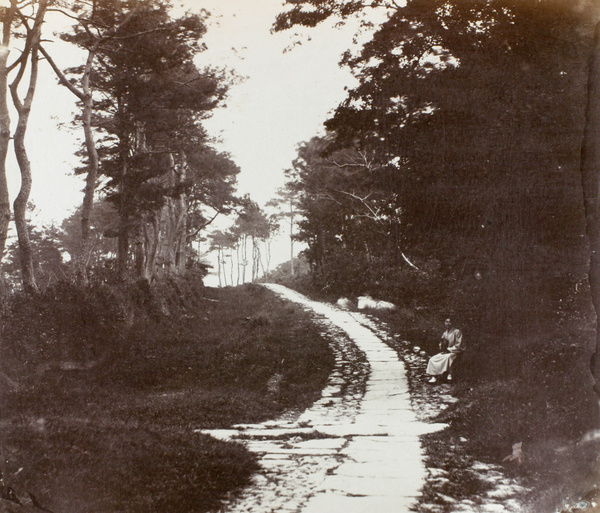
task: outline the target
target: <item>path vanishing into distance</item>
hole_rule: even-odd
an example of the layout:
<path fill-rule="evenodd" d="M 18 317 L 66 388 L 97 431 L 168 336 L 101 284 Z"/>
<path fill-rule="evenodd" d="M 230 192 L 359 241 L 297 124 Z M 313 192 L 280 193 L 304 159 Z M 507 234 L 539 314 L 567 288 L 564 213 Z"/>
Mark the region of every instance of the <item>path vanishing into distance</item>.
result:
<path fill-rule="evenodd" d="M 262 470 L 254 476 L 252 484 L 218 510 L 224 513 L 331 513 L 407 513 L 414 509 L 426 480 L 432 477 L 431 469 L 426 469 L 420 439 L 421 435 L 443 429 L 447 425 L 419 421 L 412 408 L 405 368 L 396 351 L 383 341 L 366 316 L 312 300 L 281 285 L 265 284 L 267 288 L 287 300 L 299 304 L 311 313 L 327 338 L 334 353 L 336 363 L 319 400 L 303 412 L 289 413 L 276 420 L 255 424 L 238 425 L 231 429 L 198 431 L 220 439 L 241 441 L 249 450 L 258 454 Z M 519 511 L 505 501 L 471 509 L 457 504 L 457 511 Z"/>

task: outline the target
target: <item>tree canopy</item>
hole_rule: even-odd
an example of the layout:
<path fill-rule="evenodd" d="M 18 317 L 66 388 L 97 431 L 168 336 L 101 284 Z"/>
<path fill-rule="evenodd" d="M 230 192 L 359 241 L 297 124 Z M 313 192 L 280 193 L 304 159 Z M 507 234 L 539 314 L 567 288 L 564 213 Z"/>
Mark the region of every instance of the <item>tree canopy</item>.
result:
<path fill-rule="evenodd" d="M 11 0 L 9 5 L 0 9 L 4 47 L 16 36 L 23 41 L 22 53 L 12 62 L 8 62 L 8 53 L 0 55 L 0 232 L 0 253 L 4 248 L 10 212 L 3 165 L 10 141 L 10 119 L 6 99 L 10 93 L 18 114 L 14 140 L 16 153 L 22 173 L 22 187 L 14 208 L 19 239 L 23 282 L 26 288 L 36 289 L 33 256 L 24 212 L 32 180 L 24 137 L 31 108 L 41 54 L 55 72 L 59 82 L 75 94 L 81 107 L 73 122 L 83 127 L 85 139 L 81 152 L 82 166 L 75 172 L 87 174 L 82 208 L 67 223 L 71 272 L 81 281 L 86 282 L 90 264 L 98 261 L 100 251 L 105 259 L 115 248 L 119 272 L 122 278 L 129 275 L 151 280 L 165 273 L 181 273 L 185 267 L 190 243 L 219 214 L 229 213 L 235 204 L 235 178 L 239 170 L 229 155 L 214 150 L 202 123 L 224 99 L 229 85 L 223 72 L 199 65 L 208 12 L 173 17 L 171 4 L 166 0 L 103 0 L 58 2 L 53 0 L 27 3 Z M 63 14 L 74 23 L 72 30 L 59 35 L 63 40 L 85 51 L 84 63 L 62 71 L 53 59 L 41 32 L 46 11 Z M 116 219 L 107 227 L 98 228 L 93 204 L 105 198 L 112 203 Z M 117 244 L 99 244 L 98 236 L 117 238 Z M 28 72 L 30 81 L 28 88 L 19 87 Z M 78 240 L 79 251 L 74 250 L 73 240 Z M 78 231 L 72 223 L 76 218 L 79 225 Z"/>
<path fill-rule="evenodd" d="M 578 166 L 582 128 L 587 56 L 589 51 L 591 2 L 577 4 L 559 1 L 527 2 L 506 0 L 476 1 L 409 0 L 405 6 L 384 2 L 360 2 L 288 1 L 289 10 L 280 15 L 274 27 L 278 31 L 296 25 L 312 26 L 331 17 L 343 19 L 371 8 L 387 8 L 387 19 L 374 30 L 373 37 L 357 51 L 346 53 L 341 60 L 359 80 L 326 123 L 328 137 L 301 145 L 292 181 L 305 192 L 302 237 L 309 243 L 308 256 L 315 262 L 343 258 L 344 253 L 371 264 L 387 244 L 389 252 L 378 265 L 426 268 L 434 264 L 481 299 L 485 287 L 495 292 L 487 298 L 490 305 L 485 321 L 499 324 L 498 311 L 511 310 L 519 330 L 541 314 L 532 300 L 522 304 L 523 297 L 557 297 L 585 276 L 581 188 Z"/>
<path fill-rule="evenodd" d="M 63 35 L 64 39 L 94 53 L 94 65 L 87 75 L 88 68 L 73 68 L 67 71 L 88 81 L 94 94 L 92 124 L 99 135 L 99 172 L 108 178 L 102 191 L 115 206 L 120 220 L 117 232 L 119 269 L 123 275 L 129 266 L 133 244 L 137 274 L 150 279 L 160 269 L 178 273 L 185 265 L 185 254 L 189 236 L 208 225 L 206 209 L 219 213 L 225 211 L 233 198 L 233 181 L 238 168 L 208 147 L 208 139 L 201 122 L 224 97 L 227 86 L 221 75 L 209 69 L 200 70 L 193 61 L 202 49 L 199 41 L 206 31 L 204 20 L 200 15 L 186 15 L 178 19 L 171 18 L 168 3 L 156 0 L 99 2 L 72 33 Z"/>

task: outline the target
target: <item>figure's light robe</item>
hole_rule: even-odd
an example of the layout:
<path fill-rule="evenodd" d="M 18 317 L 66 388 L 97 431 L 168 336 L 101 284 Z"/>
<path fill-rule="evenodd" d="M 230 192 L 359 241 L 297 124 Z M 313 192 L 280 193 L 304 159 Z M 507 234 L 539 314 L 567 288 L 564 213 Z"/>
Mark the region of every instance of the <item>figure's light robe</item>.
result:
<path fill-rule="evenodd" d="M 454 328 L 443 333 L 442 340 L 447 342 L 447 348 L 449 352 L 445 352 L 439 353 L 431 357 L 428 363 L 426 373 L 432 375 L 437 376 L 449 371 L 452 364 L 458 355 L 464 351 L 466 347 L 460 330 Z"/>

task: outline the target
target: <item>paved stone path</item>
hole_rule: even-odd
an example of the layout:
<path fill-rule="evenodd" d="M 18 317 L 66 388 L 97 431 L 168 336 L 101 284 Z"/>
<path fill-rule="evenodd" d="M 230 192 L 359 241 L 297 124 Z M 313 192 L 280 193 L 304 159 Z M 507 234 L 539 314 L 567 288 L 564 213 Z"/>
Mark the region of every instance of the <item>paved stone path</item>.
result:
<path fill-rule="evenodd" d="M 407 513 L 415 503 L 426 476 L 419 436 L 443 428 L 445 424 L 429 424 L 418 421 L 411 408 L 405 369 L 396 352 L 383 342 L 373 331 L 357 321 L 353 314 L 323 303 L 315 302 L 296 292 L 279 285 L 264 285 L 286 299 L 300 304 L 320 316 L 319 321 L 329 336 L 336 356 L 336 364 L 320 400 L 303 413 L 256 425 L 240 425 L 231 430 L 205 430 L 201 432 L 225 439 L 243 440 L 249 450 L 259 453 L 263 471 L 256 476 L 252 485 L 236 499 L 225 505 L 220 511 L 231 513 L 261 513 L 278 512 L 301 513 L 329 513 L 336 510 L 345 513 Z"/>
<path fill-rule="evenodd" d="M 448 492 L 457 482 L 451 468 L 437 468 L 429 461 L 425 480 L 427 489 L 415 510 L 421 513 L 441 513 L 450 511 L 457 513 L 535 513 L 525 507 L 521 500 L 528 491 L 520 482 L 506 475 L 502 464 L 483 463 L 463 453 L 470 462 L 469 478 L 480 482 L 486 490 L 478 495 L 458 498 L 449 496 Z M 431 422 L 451 404 L 458 400 L 452 393 L 452 387 L 447 384 L 432 387 L 427 382 L 428 378 L 426 374 L 427 356 L 420 348 L 414 346 L 396 334 L 379 319 L 366 313 L 354 313 L 352 317 L 368 328 L 399 354 L 406 367 L 411 383 L 411 403 L 418 420 L 425 422 Z M 447 448 L 449 454 L 456 452 L 461 453 L 460 445 L 468 441 L 462 437 L 454 437 Z M 463 478 L 465 469 L 460 472 Z"/>

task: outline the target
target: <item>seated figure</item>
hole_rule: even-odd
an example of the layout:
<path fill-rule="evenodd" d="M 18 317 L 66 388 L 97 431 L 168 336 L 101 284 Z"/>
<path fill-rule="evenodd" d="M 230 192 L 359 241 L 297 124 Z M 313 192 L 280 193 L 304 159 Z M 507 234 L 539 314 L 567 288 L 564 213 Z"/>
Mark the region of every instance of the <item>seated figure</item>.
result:
<path fill-rule="evenodd" d="M 453 327 L 451 319 L 445 319 L 445 331 L 442 335 L 440 346 L 440 352 L 430 358 L 426 370 L 427 374 L 433 376 L 429 379 L 429 383 L 436 383 L 447 372 L 447 380 L 452 382 L 452 365 L 455 360 L 466 348 L 462 333 L 459 329 Z"/>

